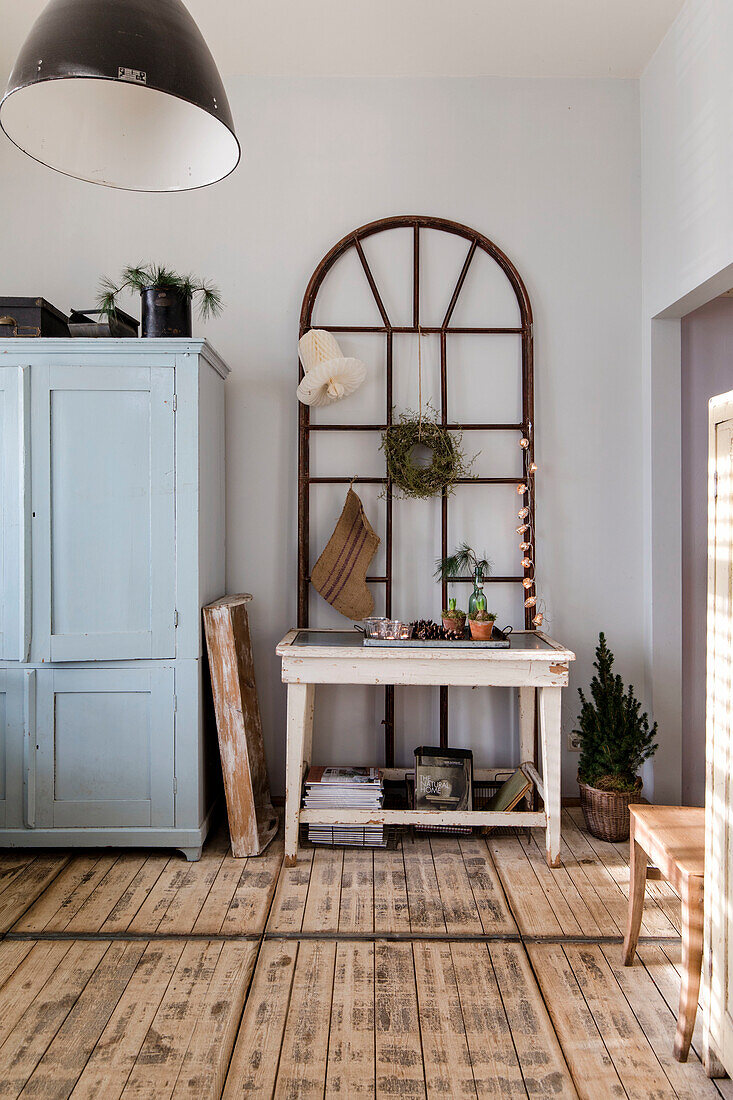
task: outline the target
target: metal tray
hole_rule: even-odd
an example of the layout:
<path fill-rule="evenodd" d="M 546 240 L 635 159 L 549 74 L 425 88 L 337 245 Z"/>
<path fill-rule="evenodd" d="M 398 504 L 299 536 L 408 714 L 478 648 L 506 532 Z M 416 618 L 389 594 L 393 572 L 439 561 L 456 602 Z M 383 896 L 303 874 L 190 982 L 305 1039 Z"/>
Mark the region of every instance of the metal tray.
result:
<path fill-rule="evenodd" d="M 456 640 L 441 639 L 425 641 L 417 639 L 397 640 L 391 640 L 375 638 L 363 638 L 363 645 L 367 647 L 402 648 L 422 649 L 435 648 L 497 649 L 510 648 L 510 642 L 507 634 L 495 627 L 492 638 L 488 641 L 474 640 L 469 637 Z"/>

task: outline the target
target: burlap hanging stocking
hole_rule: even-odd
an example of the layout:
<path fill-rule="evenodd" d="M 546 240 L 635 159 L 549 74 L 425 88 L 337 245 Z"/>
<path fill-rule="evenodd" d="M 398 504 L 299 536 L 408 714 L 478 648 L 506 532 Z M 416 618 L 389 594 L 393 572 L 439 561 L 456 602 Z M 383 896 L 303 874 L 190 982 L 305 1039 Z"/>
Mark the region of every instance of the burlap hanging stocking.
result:
<path fill-rule="evenodd" d="M 360 620 L 371 615 L 374 608 L 374 597 L 365 582 L 367 571 L 380 543 L 380 538 L 373 530 L 365 514 L 361 500 L 353 490 L 349 488 L 344 507 L 330 540 L 312 570 L 311 579 L 314 586 L 321 596 L 342 614 L 353 620 Z"/>

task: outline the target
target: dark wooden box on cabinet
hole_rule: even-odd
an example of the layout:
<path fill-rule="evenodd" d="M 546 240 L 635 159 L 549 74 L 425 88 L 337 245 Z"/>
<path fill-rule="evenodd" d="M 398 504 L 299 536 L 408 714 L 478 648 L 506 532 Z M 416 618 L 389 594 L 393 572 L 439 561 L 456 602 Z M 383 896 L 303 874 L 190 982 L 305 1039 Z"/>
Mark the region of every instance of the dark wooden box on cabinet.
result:
<path fill-rule="evenodd" d="M 21 297 L 8 297 L 0 296 L 0 338 L 27 337 L 69 337 L 68 317 L 43 298 Z"/>

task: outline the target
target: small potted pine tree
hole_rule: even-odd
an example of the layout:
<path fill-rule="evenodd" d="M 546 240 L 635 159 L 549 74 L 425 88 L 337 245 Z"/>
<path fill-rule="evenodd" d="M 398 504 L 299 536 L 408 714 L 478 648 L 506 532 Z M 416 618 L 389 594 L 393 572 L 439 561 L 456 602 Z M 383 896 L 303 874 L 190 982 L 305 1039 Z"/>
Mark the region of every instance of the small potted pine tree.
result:
<path fill-rule="evenodd" d="M 621 676 L 612 673 L 614 656 L 607 646 L 605 635 L 601 631 L 594 664 L 596 671 L 590 686 L 591 701 L 580 688 L 581 711 L 576 732 L 581 746 L 578 776 L 582 809 L 587 828 L 592 835 L 604 840 L 617 841 L 628 839 L 630 830 L 629 804 L 639 802 L 642 786 L 640 768 L 656 751 L 657 722 L 650 728 L 648 715 L 644 713 L 631 685 L 625 690 Z"/>
<path fill-rule="evenodd" d="M 457 631 L 462 634 L 465 628 L 466 613 L 456 607 L 456 598 L 450 597 L 448 602 L 449 604 L 448 608 L 442 610 L 442 620 L 443 626 L 446 630 Z"/>

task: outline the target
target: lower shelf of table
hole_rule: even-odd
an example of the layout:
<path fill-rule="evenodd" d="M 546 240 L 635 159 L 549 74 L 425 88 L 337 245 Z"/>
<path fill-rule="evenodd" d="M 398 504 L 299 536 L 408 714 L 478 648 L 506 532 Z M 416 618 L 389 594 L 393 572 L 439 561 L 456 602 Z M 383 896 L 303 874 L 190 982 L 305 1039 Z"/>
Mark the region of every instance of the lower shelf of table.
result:
<path fill-rule="evenodd" d="M 527 827 L 547 827 L 546 812 L 521 810 L 505 811 L 445 811 L 394 809 L 370 810 L 351 810 L 343 809 L 329 810 L 301 809 L 299 815 L 300 823 L 327 825 L 416 825 L 449 826 L 453 825 Z"/>

